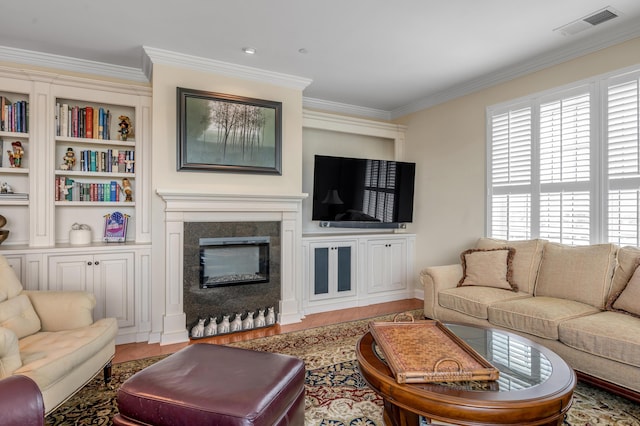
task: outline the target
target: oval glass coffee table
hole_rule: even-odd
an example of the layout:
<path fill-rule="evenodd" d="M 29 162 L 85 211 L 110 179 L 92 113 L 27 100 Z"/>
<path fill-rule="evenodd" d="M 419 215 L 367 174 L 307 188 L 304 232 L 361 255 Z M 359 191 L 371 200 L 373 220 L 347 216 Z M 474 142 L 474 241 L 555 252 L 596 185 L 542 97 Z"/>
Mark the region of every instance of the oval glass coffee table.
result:
<path fill-rule="evenodd" d="M 384 398 L 384 421 L 387 426 L 420 425 L 422 416 L 427 421 L 437 421 L 459 425 L 561 425 L 565 414 L 571 405 L 573 392 L 576 384 L 576 375 L 572 368 L 554 352 L 534 342 L 515 334 L 500 330 L 475 326 L 449 323 L 445 325 L 499 370 L 499 379 L 495 381 L 477 381 L 440 383 L 398 384 L 370 332 L 360 338 L 356 346 L 356 355 L 361 374 L 372 389 Z M 427 345 L 419 350 L 429 350 Z"/>

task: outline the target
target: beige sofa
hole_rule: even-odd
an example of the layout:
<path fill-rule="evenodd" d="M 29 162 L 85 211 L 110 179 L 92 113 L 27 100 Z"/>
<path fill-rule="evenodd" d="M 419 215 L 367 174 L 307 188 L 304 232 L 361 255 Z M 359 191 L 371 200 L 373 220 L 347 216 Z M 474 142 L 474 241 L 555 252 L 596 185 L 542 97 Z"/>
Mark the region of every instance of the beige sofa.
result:
<path fill-rule="evenodd" d="M 93 322 L 92 313 L 96 300 L 92 294 L 81 292 L 25 291 L 14 272 L 4 257 L 0 256 L 0 378 L 16 375 L 28 376 L 35 381 L 42 393 L 46 412 L 50 412 L 72 395 L 104 368 L 106 378 L 110 372 L 110 364 L 115 352 L 115 338 L 117 331 L 117 322 L 113 317 Z"/>
<path fill-rule="evenodd" d="M 421 271 L 421 281 L 424 287 L 424 311 L 426 317 L 443 321 L 470 323 L 512 331 L 552 349 L 572 366 L 580 378 L 640 402 L 640 296 L 640 271 L 633 275 L 640 260 L 640 249 L 633 247 L 618 247 L 612 244 L 584 246 L 569 246 L 539 240 L 513 241 L 509 242 L 484 238 L 479 240 L 475 248 L 462 254 L 460 264 L 430 267 Z"/>

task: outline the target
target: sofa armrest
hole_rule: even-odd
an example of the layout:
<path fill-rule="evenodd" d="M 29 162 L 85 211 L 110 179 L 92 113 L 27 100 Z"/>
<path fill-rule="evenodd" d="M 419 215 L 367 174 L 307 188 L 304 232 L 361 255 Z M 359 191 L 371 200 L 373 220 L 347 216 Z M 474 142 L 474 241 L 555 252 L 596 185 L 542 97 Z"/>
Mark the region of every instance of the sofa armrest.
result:
<path fill-rule="evenodd" d="M 441 291 L 450 288 L 455 288 L 462 277 L 463 273 L 462 266 L 458 264 L 428 267 L 421 271 L 420 278 L 424 288 L 424 313 L 425 317 L 435 319 L 435 308 L 438 302 L 437 294 Z"/>
<path fill-rule="evenodd" d="M 91 293 L 79 291 L 24 291 L 28 296 L 36 312 L 40 319 L 42 326 L 41 330 L 53 332 L 73 329 L 88 326 L 93 323 L 93 309 L 96 304 L 95 296 Z"/>
<path fill-rule="evenodd" d="M 16 375 L 0 380 L 0 413 L 2 413 L 2 425 L 13 426 L 19 426 L 30 425 L 37 426 L 45 424 L 45 415 L 43 397 L 41 392 L 37 385 L 31 378 L 20 375 Z"/>
<path fill-rule="evenodd" d="M 19 348 L 19 341 L 17 335 L 11 330 L 4 327 L 0 327 L 0 378 L 7 377 L 11 375 L 16 370 L 22 366 L 22 363 Z"/>

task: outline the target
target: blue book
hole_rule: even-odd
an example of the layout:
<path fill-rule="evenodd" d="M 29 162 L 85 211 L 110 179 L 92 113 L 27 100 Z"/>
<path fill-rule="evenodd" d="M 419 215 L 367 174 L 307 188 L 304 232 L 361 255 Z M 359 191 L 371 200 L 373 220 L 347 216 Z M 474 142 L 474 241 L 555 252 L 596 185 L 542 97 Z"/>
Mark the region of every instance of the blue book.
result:
<path fill-rule="evenodd" d="M 115 181 L 111 181 L 110 186 L 110 200 L 113 201 L 117 201 L 117 199 L 118 183 Z"/>

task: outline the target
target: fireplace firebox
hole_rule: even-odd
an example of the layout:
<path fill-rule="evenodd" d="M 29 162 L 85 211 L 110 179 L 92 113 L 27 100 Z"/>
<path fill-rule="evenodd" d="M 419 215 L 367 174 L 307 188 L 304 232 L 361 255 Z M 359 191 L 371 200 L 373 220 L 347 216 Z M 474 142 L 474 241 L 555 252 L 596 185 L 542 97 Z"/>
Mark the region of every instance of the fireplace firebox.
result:
<path fill-rule="evenodd" d="M 269 282 L 269 252 L 270 237 L 239 237 L 199 238 L 200 268 L 200 288 L 208 288 Z"/>

